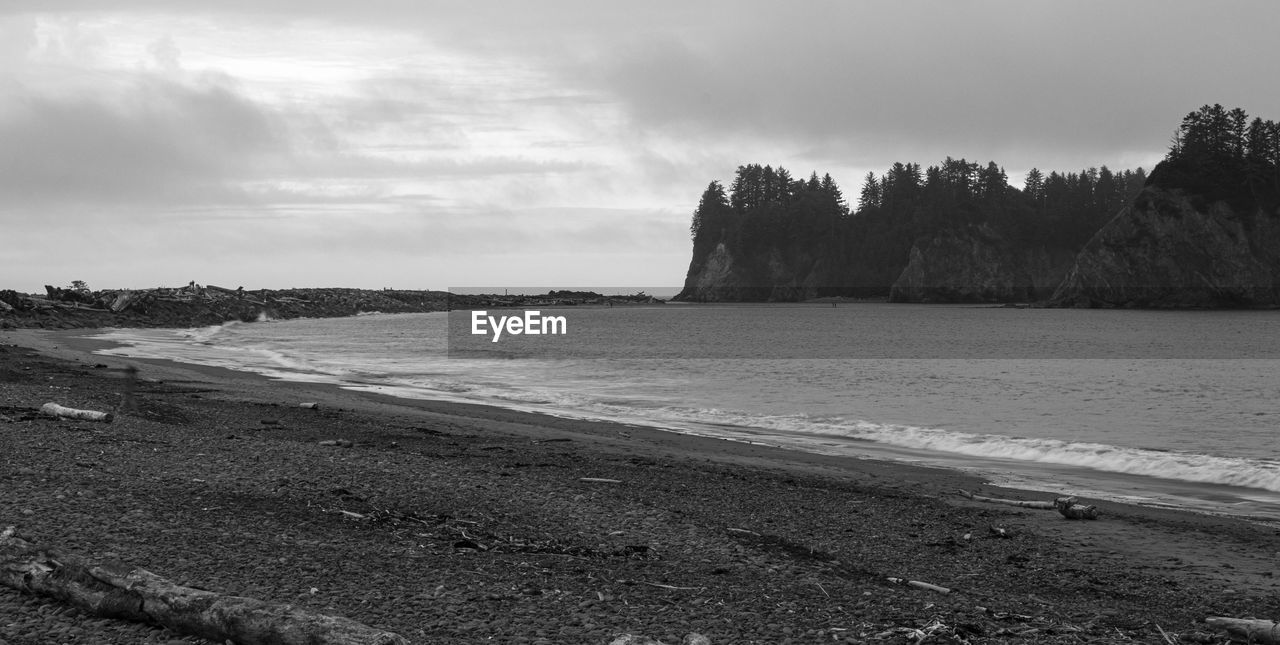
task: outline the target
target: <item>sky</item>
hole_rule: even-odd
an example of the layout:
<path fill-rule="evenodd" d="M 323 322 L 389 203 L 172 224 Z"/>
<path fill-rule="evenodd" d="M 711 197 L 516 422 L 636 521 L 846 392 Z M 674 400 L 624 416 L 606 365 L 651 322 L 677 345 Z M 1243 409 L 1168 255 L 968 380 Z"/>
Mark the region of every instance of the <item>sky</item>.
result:
<path fill-rule="evenodd" d="M 896 161 L 934 165 L 948 156 L 1002 165 L 1016 186 L 1031 167 L 1067 172 L 1106 165 L 1115 170 L 1155 165 L 1182 116 L 1208 102 L 1243 108 L 1252 116 L 1279 119 L 1280 3 L 1268 0 L 1001 1 L 603 1 L 261 0 L 5 0 L 0 3 L 0 287 L 32 292 L 82 279 L 95 289 L 209 284 L 250 289 L 325 286 L 418 289 L 493 287 L 679 287 L 691 257 L 689 217 L 710 180 L 730 183 L 738 165 L 781 164 L 797 176 L 830 173 L 853 202 L 867 172 L 882 173 Z"/>

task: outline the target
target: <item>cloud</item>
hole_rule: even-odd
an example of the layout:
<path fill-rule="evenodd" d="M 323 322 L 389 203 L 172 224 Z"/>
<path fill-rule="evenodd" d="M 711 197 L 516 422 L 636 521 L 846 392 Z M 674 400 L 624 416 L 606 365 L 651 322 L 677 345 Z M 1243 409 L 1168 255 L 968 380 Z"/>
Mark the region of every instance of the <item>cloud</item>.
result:
<path fill-rule="evenodd" d="M 800 150 L 818 160 L 886 164 L 896 160 L 930 163 L 947 155 L 989 158 L 1002 155 L 1028 160 L 1105 163 L 1140 149 L 1160 152 L 1181 115 L 1203 102 L 1253 99 L 1254 111 L 1276 105 L 1277 94 L 1261 80 L 1280 49 L 1256 22 L 1264 15 L 1277 16 L 1276 7 L 1253 3 L 1229 12 L 1203 5 L 1141 2 L 1118 7 L 1096 3 L 906 3 L 890 6 L 878 3 L 809 3 L 802 7 L 756 6 L 699 27 L 603 47 L 568 75 L 591 80 L 618 98 L 639 130 L 705 141 L 771 141 L 780 155 Z M 1206 33 L 1234 30 L 1257 38 L 1205 38 Z"/>
<path fill-rule="evenodd" d="M 687 218 L 708 180 L 729 180 L 739 163 L 785 164 L 796 175 L 830 171 L 851 196 L 866 171 L 881 172 L 895 160 L 933 164 L 948 155 L 1004 164 L 1014 180 L 1030 166 L 1068 171 L 1105 163 L 1119 169 L 1156 160 L 1181 116 L 1205 102 L 1239 105 L 1265 118 L 1280 118 L 1280 91 L 1269 81 L 1280 47 L 1273 31 L 1280 4 L 1250 0 L 1225 5 L 1175 0 L 1043 2 L 902 2 L 814 0 L 797 5 L 760 0 L 659 0 L 627 5 L 586 0 L 507 1 L 341 0 L 228 0 L 213 4 L 120 0 L 106 10 L 97 0 L 9 0 L 0 7 L 0 212 L 7 234 L 30 241 L 72 224 L 140 253 L 200 236 L 200 251 L 165 255 L 174 266 L 211 267 L 223 256 L 270 274 L 273 257 L 328 271 L 339 257 L 347 270 L 374 273 L 397 263 L 446 272 L 459 257 L 524 258 L 550 275 L 556 254 L 596 258 L 595 251 L 656 259 L 628 266 L 651 275 L 687 265 Z"/>
<path fill-rule="evenodd" d="M 288 166 L 290 153 L 278 115 L 218 84 L 208 83 L 192 86 L 141 73 L 113 79 L 112 83 L 54 93 L 14 93 L 0 102 L 0 191 L 10 206 L 39 202 L 152 203 L 243 199 L 234 181 Z"/>

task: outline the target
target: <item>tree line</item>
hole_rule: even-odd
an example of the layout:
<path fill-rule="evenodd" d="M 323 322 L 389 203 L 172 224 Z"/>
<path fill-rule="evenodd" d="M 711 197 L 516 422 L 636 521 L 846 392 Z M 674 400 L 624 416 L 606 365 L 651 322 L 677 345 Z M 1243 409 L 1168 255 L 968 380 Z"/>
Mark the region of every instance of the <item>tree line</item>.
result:
<path fill-rule="evenodd" d="M 918 239 L 931 237 L 943 231 L 983 226 L 1015 243 L 1059 249 L 1078 249 L 1120 206 L 1132 200 L 1147 179 L 1143 168 L 1114 172 L 1105 166 L 1064 173 L 1030 170 L 1020 188 L 1009 185 L 1006 172 L 994 162 L 982 164 L 949 157 L 940 164 L 924 168 L 914 163 L 895 163 L 881 175 L 867 174 L 854 209 L 846 203 L 842 190 L 829 174 L 796 180 L 786 168 L 755 164 L 740 165 L 729 188 L 713 180 L 702 194 L 691 224 L 695 259 L 706 256 L 721 242 L 749 266 L 753 258 L 778 257 L 816 265 L 820 259 L 830 285 L 844 285 L 826 295 L 884 295 L 906 264 L 911 247 Z"/>
<path fill-rule="evenodd" d="M 1205 202 L 1226 201 L 1239 210 L 1253 210 L 1260 207 L 1271 212 L 1280 204 L 1280 123 L 1255 117 L 1251 121 L 1245 111 L 1239 107 L 1228 110 L 1219 104 L 1206 105 L 1186 115 L 1175 132 L 1166 158 L 1153 174 L 1152 183 L 1165 187 L 1182 189 Z"/>
<path fill-rule="evenodd" d="M 1134 200 L 1148 183 L 1183 190 L 1198 200 L 1226 200 L 1238 209 L 1275 209 L 1280 200 L 1280 129 L 1275 122 L 1248 118 L 1243 110 L 1207 105 L 1183 118 L 1166 158 L 1149 175 L 1141 168 L 1113 172 L 1107 165 L 1066 172 L 1030 170 L 1019 186 L 1010 185 L 1006 171 L 992 160 L 985 164 L 950 157 L 925 169 L 915 163 L 895 163 L 882 174 L 867 173 L 854 208 L 848 205 L 838 184 L 827 174 L 797 178 L 781 166 L 749 164 L 738 167 L 730 187 L 713 180 L 703 193 L 691 223 L 695 266 L 721 243 L 764 286 L 777 277 L 776 267 L 787 264 L 794 275 L 817 276 L 822 295 L 885 295 L 908 261 L 912 245 L 944 234 L 967 230 L 1000 240 L 1006 247 L 1032 249 L 1055 255 L 1076 253 L 1106 222 Z"/>

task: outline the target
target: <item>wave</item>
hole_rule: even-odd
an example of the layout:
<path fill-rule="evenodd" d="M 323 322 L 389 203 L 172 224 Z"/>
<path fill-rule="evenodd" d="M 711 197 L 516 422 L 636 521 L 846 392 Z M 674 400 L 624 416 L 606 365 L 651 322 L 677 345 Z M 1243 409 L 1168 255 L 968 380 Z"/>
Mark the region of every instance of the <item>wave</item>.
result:
<path fill-rule="evenodd" d="M 813 440 L 822 438 L 851 444 L 865 442 L 948 455 L 1087 468 L 1099 471 L 1190 482 L 1226 485 L 1280 492 L 1280 461 L 1125 447 L 1106 444 L 988 434 L 979 434 L 836 417 L 812 417 L 808 415 L 760 415 L 740 411 L 652 405 L 651 401 L 626 401 L 611 397 L 607 402 L 576 392 L 524 389 L 495 386 L 448 387 L 443 383 L 417 383 L 410 385 L 449 394 L 463 394 L 478 403 L 527 409 L 532 406 L 549 413 L 661 427 L 673 430 L 741 439 L 761 440 L 765 434 L 770 442 L 802 449 L 813 445 Z"/>
<path fill-rule="evenodd" d="M 515 388 L 507 385 L 394 379 L 386 384 L 413 398 L 463 395 L 472 402 L 555 414 L 652 426 L 679 431 L 758 440 L 765 434 L 770 442 L 804 449 L 820 438 L 846 443 L 862 442 L 949 455 L 1079 467 L 1100 471 L 1190 482 L 1226 485 L 1280 492 L 1280 462 L 1265 460 L 1116 446 L 1107 444 L 971 433 L 835 417 L 812 417 L 808 415 L 761 415 L 738 411 L 653 405 L 653 401 L 596 398 L 582 393 L 536 388 Z"/>
<path fill-rule="evenodd" d="M 212 344 L 215 337 L 232 328 L 244 324 L 238 320 L 231 320 L 221 324 L 178 331 L 179 336 L 193 342 L 203 344 Z"/>
<path fill-rule="evenodd" d="M 287 380 L 335 383 L 355 390 L 373 390 L 409 398 L 462 401 L 583 418 L 607 420 L 741 440 L 758 440 L 805 450 L 835 450 L 857 455 L 859 442 L 920 451 L 960 460 L 969 457 L 1027 464 L 1050 464 L 1178 481 L 1237 486 L 1280 493 L 1280 461 L 1149 449 L 1087 442 L 976 433 L 863 420 L 847 416 L 771 415 L 734 410 L 671 405 L 673 394 L 655 395 L 645 388 L 647 378 L 664 378 L 664 374 L 601 378 L 599 371 L 561 372 L 562 364 L 546 374 L 536 371 L 538 362 L 511 361 L 497 352 L 485 352 L 485 359 L 430 361 L 413 343 L 380 348 L 374 356 L 280 348 L 280 341 L 248 340 L 240 335 L 259 328 L 232 323 L 183 331 L 123 330 L 103 336 L 130 345 L 107 353 L 175 360 L 256 372 Z M 291 343 L 287 347 L 315 348 L 320 346 Z M 610 388 L 593 387 L 606 382 Z"/>
<path fill-rule="evenodd" d="M 806 415 L 774 416 L 749 414 L 712 409 L 663 408 L 658 416 L 670 419 L 681 419 L 721 427 L 738 427 L 776 432 L 775 438 L 785 442 L 788 436 L 798 439 L 818 436 L 856 441 L 868 441 L 901 448 L 975 457 L 1080 467 L 1101 471 L 1199 483 L 1219 484 L 1280 492 L 1280 461 L 1115 446 L 1107 444 L 959 432 L 949 430 L 828 417 L 812 418 Z"/>
<path fill-rule="evenodd" d="M 97 335 L 101 339 L 121 343 L 122 346 L 100 350 L 95 353 L 128 357 L 169 360 L 257 373 L 278 379 L 312 382 L 338 382 L 347 373 L 345 369 L 282 350 L 255 343 L 247 343 L 232 334 L 238 327 L 245 324 L 238 321 L 230 321 L 224 324 L 180 330 L 152 329 L 120 329 Z"/>

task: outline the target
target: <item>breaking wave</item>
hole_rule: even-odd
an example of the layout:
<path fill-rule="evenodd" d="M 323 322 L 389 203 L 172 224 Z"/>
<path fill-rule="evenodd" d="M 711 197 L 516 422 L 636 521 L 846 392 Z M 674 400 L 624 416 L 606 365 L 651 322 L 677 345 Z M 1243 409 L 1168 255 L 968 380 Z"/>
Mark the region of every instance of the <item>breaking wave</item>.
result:
<path fill-rule="evenodd" d="M 126 344 L 102 353 L 179 361 L 249 371 L 287 380 L 334 383 L 355 390 L 369 390 L 409 398 L 460 401 L 566 416 L 657 427 L 683 432 L 850 455 L 875 454 L 875 446 L 930 453 L 950 463 L 991 459 L 1014 464 L 1049 464 L 1185 482 L 1227 485 L 1280 493 L 1280 460 L 1220 455 L 1210 446 L 1203 453 L 1120 446 L 1094 442 L 981 433 L 986 424 L 962 426 L 964 431 L 861 419 L 838 408 L 829 415 L 773 414 L 701 406 L 721 398 L 701 394 L 702 373 L 689 378 L 684 364 L 648 363 L 639 368 L 603 367 L 601 362 L 542 364 L 537 361 L 512 361 L 500 356 L 462 360 L 441 359 L 428 354 L 429 336 L 412 325 L 425 319 L 366 316 L 361 325 L 383 325 L 360 346 L 363 336 L 349 332 L 349 322 L 278 323 L 266 326 L 236 322 L 185 330 L 114 330 L 99 337 Z M 761 393 L 738 384 L 732 393 L 742 398 L 724 403 L 726 408 L 764 407 L 771 401 L 788 401 L 792 390 Z M 780 384 L 810 369 L 792 365 L 792 372 L 774 372 Z M 877 378 L 893 378 L 887 367 L 878 367 Z M 778 361 L 770 369 L 781 370 L 788 364 Z M 683 389 L 669 384 L 682 378 Z M 833 382 L 847 383 L 844 374 Z"/>

